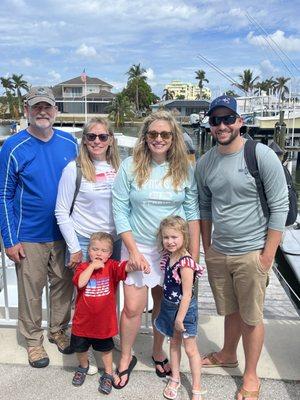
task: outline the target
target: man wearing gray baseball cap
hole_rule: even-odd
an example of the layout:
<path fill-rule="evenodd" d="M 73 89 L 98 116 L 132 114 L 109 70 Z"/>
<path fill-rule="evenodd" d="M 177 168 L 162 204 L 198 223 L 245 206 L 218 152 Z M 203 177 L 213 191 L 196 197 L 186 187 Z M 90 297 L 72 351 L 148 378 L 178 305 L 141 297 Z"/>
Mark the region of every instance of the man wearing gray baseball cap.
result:
<path fill-rule="evenodd" d="M 57 112 L 54 95 L 50 87 L 31 87 L 26 96 L 25 111 L 29 124 L 27 128 L 15 134 L 6 140 L 1 150 L 0 169 L 0 213 L 1 231 L 7 256 L 15 262 L 18 286 L 18 324 L 20 332 L 26 340 L 29 365 L 38 368 L 46 367 L 49 363 L 49 358 L 43 346 L 42 311 L 42 292 L 49 279 L 50 285 L 50 302 L 49 341 L 56 344 L 60 352 L 69 355 L 72 351 L 66 331 L 70 318 L 71 301 L 73 289 L 71 271 L 64 267 L 65 244 L 63 240 L 54 215 L 58 184 L 63 168 L 77 156 L 77 142 L 70 134 L 53 128 Z"/>
<path fill-rule="evenodd" d="M 54 95 L 51 89 L 47 87 L 32 87 L 26 96 L 26 104 L 30 106 L 31 107 L 40 102 L 45 102 L 53 106 L 56 104 Z"/>

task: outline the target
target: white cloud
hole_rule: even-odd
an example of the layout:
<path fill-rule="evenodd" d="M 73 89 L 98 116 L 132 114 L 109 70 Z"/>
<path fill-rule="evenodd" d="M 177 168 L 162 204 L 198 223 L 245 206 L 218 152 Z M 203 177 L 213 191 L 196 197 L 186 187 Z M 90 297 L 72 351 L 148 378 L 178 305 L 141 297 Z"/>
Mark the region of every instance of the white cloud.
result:
<path fill-rule="evenodd" d="M 57 72 L 53 70 L 52 70 L 48 72 L 48 74 L 52 80 L 53 79 L 56 82 L 61 80 L 61 75 Z"/>
<path fill-rule="evenodd" d="M 262 78 L 269 78 L 270 76 L 274 76 L 279 70 L 271 63 L 269 59 L 265 59 L 260 63 L 260 67 L 259 65 L 261 71 L 260 76 Z"/>
<path fill-rule="evenodd" d="M 58 48 L 52 47 L 48 49 L 47 52 L 52 55 L 56 55 L 61 53 L 61 52 Z"/>
<path fill-rule="evenodd" d="M 97 52 L 95 48 L 92 46 L 87 46 L 87 45 L 83 43 L 76 49 L 75 53 L 80 56 L 85 57 L 95 57 L 97 56 Z"/>
<path fill-rule="evenodd" d="M 33 66 L 33 63 L 29 58 L 25 57 L 27 58 L 23 58 L 21 61 L 24 65 L 25 66 L 29 67 Z"/>
<path fill-rule="evenodd" d="M 150 68 L 146 69 L 145 77 L 146 75 L 147 79 L 151 81 L 152 80 L 154 80 L 155 76 L 154 72 L 152 68 Z"/>
<path fill-rule="evenodd" d="M 267 46 L 267 41 L 274 47 L 278 50 L 274 43 L 275 42 L 281 49 L 285 51 L 292 52 L 300 51 L 300 38 L 295 37 L 291 34 L 289 37 L 285 36 L 285 32 L 281 31 L 282 30 L 278 30 L 272 34 L 266 36 L 264 35 L 259 35 L 255 36 L 253 32 L 251 32 L 247 35 L 247 39 L 249 43 L 257 46 Z"/>
<path fill-rule="evenodd" d="M 112 92 L 118 92 L 123 90 L 126 86 L 127 82 L 126 81 L 120 82 L 122 81 L 110 81 L 110 84 L 114 86 L 113 87 Z"/>
<path fill-rule="evenodd" d="M 22 66 L 27 67 L 32 67 L 34 64 L 32 60 L 28 57 L 24 57 L 19 60 L 11 62 L 13 63 L 13 64 Z"/>

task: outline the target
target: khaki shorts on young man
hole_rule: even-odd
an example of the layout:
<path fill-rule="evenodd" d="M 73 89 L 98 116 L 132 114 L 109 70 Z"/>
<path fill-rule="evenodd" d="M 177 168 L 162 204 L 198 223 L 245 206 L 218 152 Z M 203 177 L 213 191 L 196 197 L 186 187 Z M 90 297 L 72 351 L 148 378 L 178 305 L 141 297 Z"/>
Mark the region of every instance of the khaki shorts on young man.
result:
<path fill-rule="evenodd" d="M 209 281 L 214 297 L 218 314 L 223 315 L 228 315 L 238 311 L 242 319 L 246 324 L 254 326 L 259 324 L 263 319 L 263 311 L 265 292 L 268 280 L 268 273 L 262 267 L 259 260 L 260 251 L 256 251 L 238 255 L 228 255 L 217 252 L 210 246 L 205 256 Z"/>

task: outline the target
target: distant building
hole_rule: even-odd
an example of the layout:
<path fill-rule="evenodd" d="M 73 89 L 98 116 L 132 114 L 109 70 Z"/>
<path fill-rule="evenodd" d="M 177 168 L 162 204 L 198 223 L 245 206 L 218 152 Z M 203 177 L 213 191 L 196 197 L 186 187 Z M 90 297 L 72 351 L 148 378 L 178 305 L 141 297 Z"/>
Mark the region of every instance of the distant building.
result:
<path fill-rule="evenodd" d="M 79 76 L 55 85 L 52 89 L 56 99 L 59 111 L 63 114 L 85 114 L 85 94 L 87 99 L 87 114 L 107 114 L 106 108 L 112 101 L 116 95 L 111 93 L 112 85 L 98 78 L 90 77 L 86 76 L 86 86 L 80 76 Z"/>
<path fill-rule="evenodd" d="M 165 89 L 166 89 L 173 95 L 173 99 L 176 99 L 179 95 L 181 98 L 183 95 L 185 100 L 194 100 L 199 99 L 200 94 L 200 90 L 198 85 L 196 84 L 188 83 L 184 83 L 178 80 L 174 80 L 169 84 L 165 85 Z M 211 97 L 211 92 L 209 88 L 204 87 L 202 90 L 202 97 L 209 100 Z"/>
<path fill-rule="evenodd" d="M 177 118 L 181 122 L 188 122 L 190 114 L 199 114 L 203 116 L 208 110 L 210 102 L 205 100 L 165 100 L 167 101 L 162 101 L 158 103 L 150 105 L 151 110 L 154 112 L 161 108 L 167 109 L 173 113 Z"/>

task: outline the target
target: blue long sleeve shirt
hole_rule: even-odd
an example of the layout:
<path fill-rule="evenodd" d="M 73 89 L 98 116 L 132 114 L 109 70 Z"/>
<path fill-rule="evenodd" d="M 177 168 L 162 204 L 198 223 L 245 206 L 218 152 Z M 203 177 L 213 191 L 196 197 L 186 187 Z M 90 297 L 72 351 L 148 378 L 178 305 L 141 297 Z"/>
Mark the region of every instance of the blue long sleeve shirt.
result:
<path fill-rule="evenodd" d="M 136 182 L 133 172 L 133 158 L 130 157 L 122 162 L 114 182 L 113 191 L 113 211 L 116 228 L 118 234 L 128 231 L 132 231 L 134 237 L 137 242 L 148 245 L 152 245 L 156 243 L 156 237 L 161 220 L 170 215 L 178 215 L 188 221 L 199 219 L 198 193 L 193 169 L 190 165 L 188 179 L 175 191 L 169 178 L 162 181 L 169 168 L 169 163 L 158 164 L 153 161 L 149 180 L 139 188 Z"/>
<path fill-rule="evenodd" d="M 0 212 L 1 232 L 5 247 L 11 247 L 20 242 L 48 242 L 62 239 L 54 214 L 58 184 L 63 168 L 77 156 L 77 141 L 68 133 L 55 129 L 52 138 L 46 142 L 40 140 L 32 135 L 26 130 L 19 132 L 6 140 L 0 153 Z"/>

